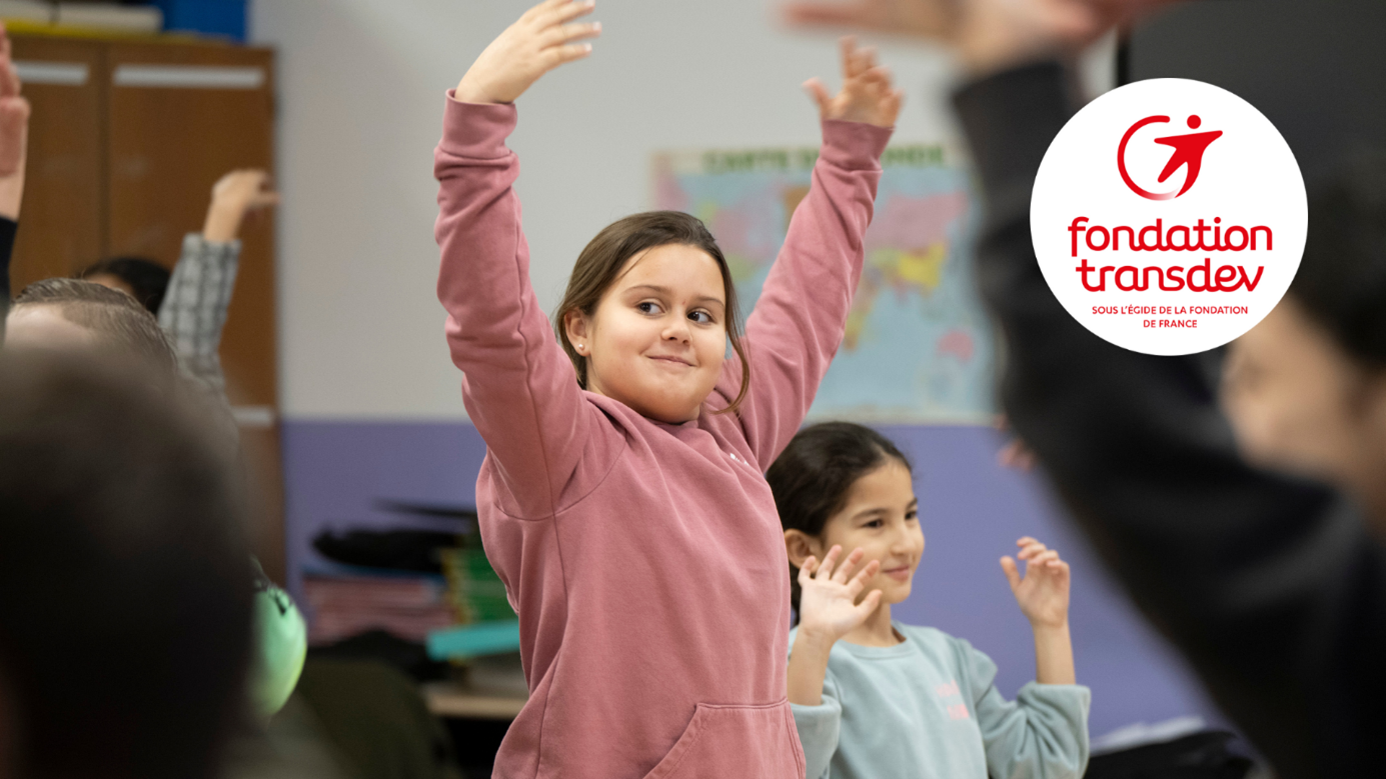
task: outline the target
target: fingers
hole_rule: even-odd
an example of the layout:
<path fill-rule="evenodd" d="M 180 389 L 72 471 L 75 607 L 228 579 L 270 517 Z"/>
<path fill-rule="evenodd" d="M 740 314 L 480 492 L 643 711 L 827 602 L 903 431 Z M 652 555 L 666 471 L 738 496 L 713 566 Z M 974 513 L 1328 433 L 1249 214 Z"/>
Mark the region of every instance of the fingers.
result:
<path fill-rule="evenodd" d="M 250 209 L 255 210 L 273 207 L 279 205 L 281 201 L 281 197 L 279 193 L 273 190 L 264 190 L 256 194 L 249 204 Z"/>
<path fill-rule="evenodd" d="M 904 90 L 900 89 L 893 89 L 882 104 L 882 111 L 889 116 L 889 121 L 893 125 L 899 114 L 901 106 L 904 100 Z"/>
<path fill-rule="evenodd" d="M 801 587 L 807 587 L 812 579 L 812 575 L 818 560 L 813 556 L 808 556 L 799 567 L 799 571 L 796 577 Z"/>
<path fill-rule="evenodd" d="M 553 12 L 561 6 L 566 4 L 569 0 L 544 0 L 526 11 L 519 19 L 523 22 L 531 22 L 542 16 Z"/>
<path fill-rule="evenodd" d="M 781 7 L 781 15 L 785 22 L 791 26 L 814 27 L 853 27 L 867 29 L 881 29 L 881 18 L 870 2 L 863 1 L 854 3 L 791 2 Z"/>
<path fill-rule="evenodd" d="M 20 95 L 21 83 L 18 74 L 11 57 L 10 41 L 4 34 L 0 32 L 0 98 L 13 97 Z"/>
<path fill-rule="evenodd" d="M 857 48 L 855 38 L 851 36 L 844 36 L 839 42 L 844 80 L 856 78 L 876 67 L 876 50 L 872 47 Z"/>
<path fill-rule="evenodd" d="M 533 23 L 541 29 L 562 25 L 576 18 L 592 13 L 595 9 L 595 2 L 591 0 L 564 0 L 546 8 L 536 15 Z"/>
<path fill-rule="evenodd" d="M 880 569 L 880 560 L 872 560 L 857 573 L 847 585 L 848 591 L 850 596 L 854 597 L 864 589 L 866 582 L 877 574 Z"/>
<path fill-rule="evenodd" d="M 1017 556 L 1021 560 L 1030 560 L 1047 549 L 1045 545 L 1029 537 L 1017 540 L 1017 544 L 1021 549 Z"/>
<path fill-rule="evenodd" d="M 1052 566 L 1057 563 L 1067 567 L 1067 563 L 1062 563 L 1056 550 L 1049 550 L 1047 546 L 1032 537 L 1026 536 L 1016 540 L 1016 545 L 1022 549 L 1017 555 L 1018 559 L 1027 560 L 1031 565 L 1042 564 L 1047 564 Z"/>
<path fill-rule="evenodd" d="M 23 167 L 26 150 L 28 122 L 31 110 L 28 101 L 22 97 L 7 97 L 0 100 L 0 177 L 10 177 Z M 6 214 L 12 219 L 13 214 Z"/>
<path fill-rule="evenodd" d="M 556 26 L 545 31 L 540 37 L 540 46 L 550 46 L 599 36 L 602 30 L 600 21 L 590 23 L 578 23 Z"/>
<path fill-rule="evenodd" d="M 1001 566 L 1010 586 L 1014 592 L 1021 584 L 1021 579 L 1015 559 L 1008 556 L 1003 556 L 1000 560 Z"/>
<path fill-rule="evenodd" d="M 815 77 L 807 81 L 802 85 L 805 90 L 817 105 L 821 114 L 826 115 L 829 110 L 831 100 L 831 96 L 823 82 Z"/>
<path fill-rule="evenodd" d="M 587 43 L 576 43 L 548 48 L 543 54 L 545 61 L 546 69 L 551 69 L 563 64 L 584 58 L 590 55 L 592 51 L 592 45 Z"/>
<path fill-rule="evenodd" d="M 833 581 L 840 584 L 845 584 L 849 575 L 856 567 L 866 552 L 860 548 L 855 548 L 848 556 L 832 577 Z"/>
<path fill-rule="evenodd" d="M 874 64 L 859 72 L 854 78 L 862 85 L 879 94 L 890 91 L 892 84 L 892 76 L 888 68 Z"/>
<path fill-rule="evenodd" d="M 1045 545 L 1032 537 L 1026 536 L 1015 541 L 1020 550 L 1016 558 L 1027 562 L 1026 577 L 1032 569 L 1047 575 L 1053 574 L 1068 575 L 1069 565 L 1061 559 L 1057 550 L 1048 549 Z M 1002 566 L 1013 588 L 1018 587 L 1022 580 L 1019 576 L 1016 561 L 1009 557 L 1002 557 Z"/>
<path fill-rule="evenodd" d="M 815 575 L 815 578 L 828 579 L 832 578 L 832 571 L 841 552 L 841 545 L 834 545 L 825 556 Z"/>
<path fill-rule="evenodd" d="M 855 76 L 858 72 L 855 38 L 851 36 L 843 36 L 839 41 L 840 60 L 844 79 L 849 79 Z"/>
<path fill-rule="evenodd" d="M 997 461 L 1000 466 L 1022 471 L 1028 471 L 1033 468 L 1036 460 L 1032 451 L 1019 439 L 1013 439 L 1004 446 L 998 453 Z"/>
<path fill-rule="evenodd" d="M 858 604 L 853 608 L 858 617 L 863 620 L 876 610 L 880 605 L 883 595 L 881 590 L 877 589 L 872 591 Z"/>

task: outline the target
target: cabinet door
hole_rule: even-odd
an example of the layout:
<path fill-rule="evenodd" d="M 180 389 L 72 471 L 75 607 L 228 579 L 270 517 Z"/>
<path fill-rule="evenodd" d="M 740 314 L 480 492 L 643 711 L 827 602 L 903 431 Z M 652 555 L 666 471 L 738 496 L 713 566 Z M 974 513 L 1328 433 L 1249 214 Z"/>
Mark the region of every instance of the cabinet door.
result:
<path fill-rule="evenodd" d="M 23 93 L 33 105 L 26 175 L 26 185 L 11 270 L 12 291 L 16 294 L 27 284 L 45 278 L 70 275 L 105 255 L 104 142 L 102 100 L 104 80 L 104 45 L 98 42 L 12 35 L 13 55 L 23 82 Z"/>
<path fill-rule="evenodd" d="M 253 167 L 273 170 L 273 57 L 269 50 L 216 45 L 108 42 L 106 112 L 108 171 L 105 196 L 110 210 L 106 233 L 109 253 L 147 256 L 173 267 L 185 233 L 201 230 L 213 183 L 228 170 Z M 241 231 L 243 251 L 220 352 L 226 375 L 228 395 L 241 426 L 241 442 L 257 506 L 250 529 L 252 545 L 270 577 L 283 582 L 283 502 L 276 414 L 276 310 L 273 247 L 273 212 L 248 218 Z"/>

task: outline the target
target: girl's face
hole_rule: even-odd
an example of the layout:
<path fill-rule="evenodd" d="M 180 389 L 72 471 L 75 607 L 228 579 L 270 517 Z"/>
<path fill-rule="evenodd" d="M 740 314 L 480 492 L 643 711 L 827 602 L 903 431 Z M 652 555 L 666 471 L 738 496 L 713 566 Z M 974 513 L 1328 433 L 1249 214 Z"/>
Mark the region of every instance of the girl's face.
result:
<path fill-rule="evenodd" d="M 587 359 L 588 389 L 620 401 L 645 416 L 667 423 L 681 423 L 694 419 L 719 378 L 726 351 L 726 296 L 721 271 L 715 260 L 701 249 L 679 243 L 652 248 L 629 259 L 590 317 L 571 311 L 564 321 L 567 334 L 578 353 Z"/>
<path fill-rule="evenodd" d="M 921 560 L 926 541 L 919 522 L 911 472 L 895 458 L 888 458 L 883 465 L 858 479 L 853 485 L 843 509 L 828 519 L 812 553 L 820 560 L 833 545 L 841 545 L 843 558 L 859 546 L 865 553 L 860 566 L 879 559 L 881 569 L 866 585 L 860 597 L 864 597 L 874 589 L 882 590 L 882 603 L 893 604 L 903 602 L 911 592 L 913 576 Z"/>

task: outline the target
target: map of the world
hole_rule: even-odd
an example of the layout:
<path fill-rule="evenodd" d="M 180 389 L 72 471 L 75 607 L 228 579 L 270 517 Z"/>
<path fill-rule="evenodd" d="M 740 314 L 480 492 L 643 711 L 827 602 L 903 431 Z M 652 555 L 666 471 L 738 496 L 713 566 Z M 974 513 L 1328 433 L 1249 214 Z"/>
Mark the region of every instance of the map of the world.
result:
<path fill-rule="evenodd" d="M 818 393 L 810 418 L 912 423 L 990 423 L 994 410 L 993 391 L 994 337 L 977 297 L 970 259 L 979 215 L 971 185 L 971 174 L 944 146 L 891 146 L 882 157 L 884 173 L 878 189 L 875 214 L 865 239 L 865 265 L 842 345 Z M 808 191 L 816 148 L 665 153 L 654 156 L 655 207 L 692 213 L 707 223 L 727 258 L 748 314 L 786 235 L 790 215 Z"/>

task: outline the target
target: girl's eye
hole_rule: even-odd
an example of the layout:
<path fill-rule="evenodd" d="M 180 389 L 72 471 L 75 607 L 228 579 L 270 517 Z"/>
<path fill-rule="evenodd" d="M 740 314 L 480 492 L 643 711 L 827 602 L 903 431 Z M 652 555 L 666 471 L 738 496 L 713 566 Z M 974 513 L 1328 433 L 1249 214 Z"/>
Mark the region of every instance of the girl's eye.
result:
<path fill-rule="evenodd" d="M 662 310 L 657 303 L 650 301 L 644 301 L 637 304 L 636 308 L 643 313 L 648 314 L 654 314 L 661 313 Z"/>
<path fill-rule="evenodd" d="M 863 527 L 870 528 L 880 528 L 884 526 L 884 521 L 880 519 L 875 519 L 863 525 Z"/>
<path fill-rule="evenodd" d="M 907 521 L 918 521 L 918 510 L 907 512 L 906 517 Z"/>
<path fill-rule="evenodd" d="M 689 314 L 689 318 L 701 324 L 710 324 L 714 322 L 712 317 L 707 311 L 695 311 Z"/>

